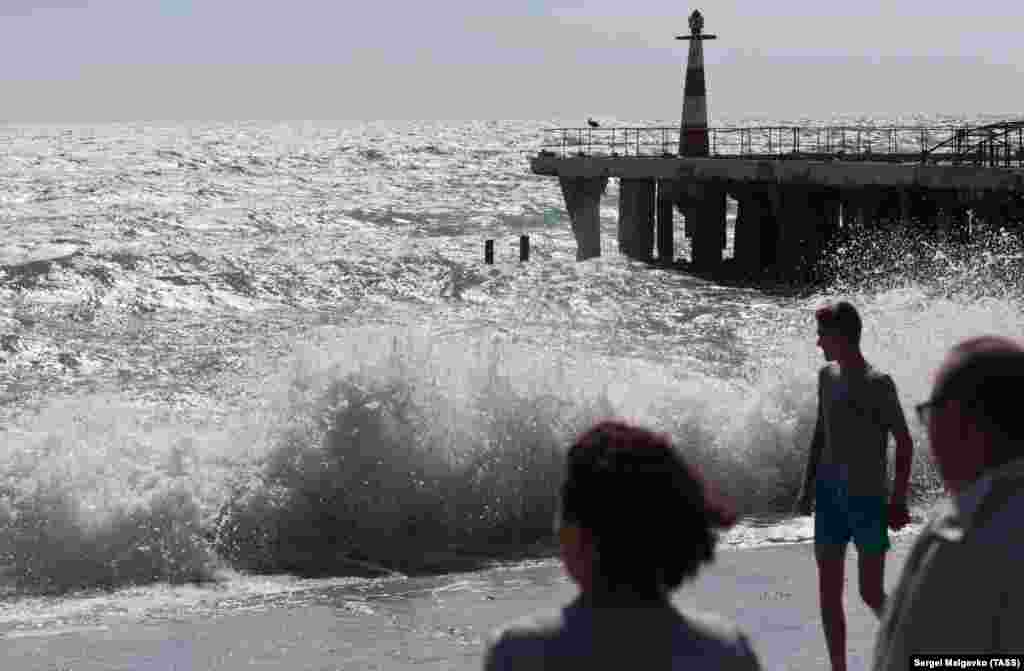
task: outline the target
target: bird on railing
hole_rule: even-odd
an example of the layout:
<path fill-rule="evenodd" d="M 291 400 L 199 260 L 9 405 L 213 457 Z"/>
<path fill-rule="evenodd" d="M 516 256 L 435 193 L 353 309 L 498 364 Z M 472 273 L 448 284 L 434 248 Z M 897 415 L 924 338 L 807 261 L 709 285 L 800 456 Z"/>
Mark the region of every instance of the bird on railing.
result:
<path fill-rule="evenodd" d="M 600 127 L 600 124 L 592 118 L 588 117 L 587 121 L 588 125 L 592 128 L 596 128 Z"/>

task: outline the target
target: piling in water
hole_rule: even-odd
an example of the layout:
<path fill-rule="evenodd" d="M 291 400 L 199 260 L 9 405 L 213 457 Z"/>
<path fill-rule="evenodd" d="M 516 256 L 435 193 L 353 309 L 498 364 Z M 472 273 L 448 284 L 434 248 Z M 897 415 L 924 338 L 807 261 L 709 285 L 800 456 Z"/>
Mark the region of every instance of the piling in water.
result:
<path fill-rule="evenodd" d="M 489 239 L 485 241 L 484 260 L 485 264 L 494 264 L 494 241 Z"/>
<path fill-rule="evenodd" d="M 525 262 L 529 260 L 530 246 L 529 235 L 521 235 L 519 243 L 520 243 L 520 261 Z"/>

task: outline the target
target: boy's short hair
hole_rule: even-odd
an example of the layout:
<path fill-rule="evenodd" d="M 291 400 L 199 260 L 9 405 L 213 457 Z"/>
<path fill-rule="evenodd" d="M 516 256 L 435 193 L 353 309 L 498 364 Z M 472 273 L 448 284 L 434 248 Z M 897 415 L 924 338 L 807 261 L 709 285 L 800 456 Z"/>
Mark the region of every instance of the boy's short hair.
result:
<path fill-rule="evenodd" d="M 846 301 L 841 301 L 837 303 L 827 305 L 817 310 L 815 314 L 818 324 L 819 330 L 831 334 L 838 334 L 846 338 L 851 344 L 859 345 L 862 331 L 862 321 L 856 309 L 853 305 Z"/>

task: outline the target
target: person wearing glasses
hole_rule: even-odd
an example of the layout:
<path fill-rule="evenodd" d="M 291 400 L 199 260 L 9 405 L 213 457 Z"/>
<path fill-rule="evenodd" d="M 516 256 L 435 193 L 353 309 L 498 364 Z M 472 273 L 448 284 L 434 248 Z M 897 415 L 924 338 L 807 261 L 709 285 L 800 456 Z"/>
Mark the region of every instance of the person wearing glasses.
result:
<path fill-rule="evenodd" d="M 910 521 L 906 502 L 914 447 L 892 377 L 868 364 L 860 349 L 862 323 L 856 308 L 846 301 L 824 306 L 815 313 L 819 345 L 827 362 L 818 375 L 818 414 L 802 488 L 796 507 L 799 514 L 810 515 L 813 502 L 815 508 L 814 529 L 815 556 L 818 568 L 820 611 L 832 671 L 846 671 L 846 622 L 843 606 L 843 596 L 846 549 L 852 539 L 858 550 L 858 577 L 860 597 L 880 618 L 885 604 L 884 579 L 885 556 L 890 547 L 887 528 L 900 529 Z M 895 436 L 895 482 L 888 501 L 886 483 L 888 434 Z"/>
<path fill-rule="evenodd" d="M 1019 576 L 1024 559 L 1024 417 L 1018 394 L 1024 383 L 1024 343 L 993 335 L 965 340 L 950 351 L 936 376 L 930 400 L 916 406 L 920 419 L 926 425 L 933 458 L 952 497 L 945 509 L 921 532 L 905 562 L 903 572 L 884 615 L 876 643 L 873 667 L 876 671 L 907 670 L 912 654 L 984 654 L 989 658 L 1024 651 L 1024 585 Z"/>
<path fill-rule="evenodd" d="M 702 565 L 713 560 L 718 530 L 734 524 L 736 517 L 730 506 L 716 495 L 692 464 L 687 464 L 665 436 L 619 421 L 603 421 L 581 435 L 569 450 L 556 523 L 563 565 L 580 590 L 575 599 L 559 610 L 506 626 L 490 637 L 484 659 L 485 671 L 588 669 L 616 671 L 635 669 L 730 669 L 734 671 L 757 671 L 761 668 L 746 636 L 726 620 L 713 615 L 679 610 L 672 604 L 669 594 L 684 582 L 695 577 Z"/>

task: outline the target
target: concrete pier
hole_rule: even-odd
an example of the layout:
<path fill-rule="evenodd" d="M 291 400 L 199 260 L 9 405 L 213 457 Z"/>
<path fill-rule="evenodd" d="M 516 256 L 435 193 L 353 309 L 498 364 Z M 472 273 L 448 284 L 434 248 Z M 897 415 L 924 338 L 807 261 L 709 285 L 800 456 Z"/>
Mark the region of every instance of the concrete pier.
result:
<path fill-rule="evenodd" d="M 1008 223 L 1024 238 L 1024 120 L 982 125 L 935 128 L 913 127 L 780 127 L 708 128 L 703 42 L 716 36 L 703 33 L 703 17 L 697 10 L 690 15 L 690 35 L 676 37 L 690 42 L 685 77 L 683 109 L 679 128 L 616 128 L 550 129 L 558 138 L 529 160 L 533 174 L 558 176 L 577 242 L 579 261 L 601 255 L 599 207 L 609 177 L 619 179 L 618 247 L 625 256 L 645 260 L 666 264 L 675 262 L 674 206 L 683 214 L 693 267 L 712 271 L 722 264 L 726 240 L 726 201 L 731 196 L 737 204 L 732 265 L 743 274 L 756 275 L 770 268 L 776 276 L 805 278 L 835 236 L 857 236 L 873 229 L 907 226 L 954 241 L 967 242 L 979 226 L 1001 227 Z"/>
<path fill-rule="evenodd" d="M 898 192 L 899 206 L 899 212 L 898 221 L 901 223 L 910 223 L 912 220 L 912 196 L 907 190 L 902 190 Z"/>
<path fill-rule="evenodd" d="M 813 262 L 830 238 L 841 229 L 845 235 L 892 226 L 915 226 L 945 239 L 965 241 L 970 238 L 973 220 L 997 227 L 1009 221 L 1024 232 L 1024 169 L 907 164 L 826 162 L 800 159 L 776 160 L 694 158 L 632 158 L 556 157 L 540 155 L 531 159 L 533 173 L 559 177 L 579 247 L 577 259 L 600 255 L 599 201 L 609 177 L 621 179 L 619 246 L 623 253 L 635 258 L 651 259 L 656 222 L 658 260 L 667 260 L 673 257 L 674 241 L 670 201 L 684 213 L 694 266 L 712 268 L 721 261 L 725 238 L 725 197 L 727 193 L 738 201 L 734 253 L 736 265 L 750 273 L 772 266 L 790 270 Z"/>
<path fill-rule="evenodd" d="M 776 217 L 778 222 L 776 244 L 775 265 L 787 271 L 801 273 L 810 268 L 819 256 L 825 245 L 839 231 L 839 194 L 831 190 L 816 189 L 805 186 L 789 186 L 780 189 Z"/>
<path fill-rule="evenodd" d="M 693 239 L 699 218 L 699 205 L 703 197 L 703 187 L 699 182 L 692 180 L 676 180 L 675 195 L 677 207 L 684 217 L 684 233 L 685 237 Z"/>
<path fill-rule="evenodd" d="M 673 213 L 674 209 L 674 183 L 669 180 L 657 180 L 657 210 L 656 214 L 657 238 L 657 251 L 659 264 L 671 264 L 674 260 L 675 249 Z"/>
<path fill-rule="evenodd" d="M 702 269 L 713 269 L 721 263 L 726 240 L 726 190 L 722 185 L 710 183 L 698 185 L 702 193 L 694 209 L 696 216 L 695 224 L 692 228 L 691 241 L 692 256 L 691 261 L 695 267 Z"/>
<path fill-rule="evenodd" d="M 746 186 L 733 189 L 732 192 L 738 203 L 738 207 L 734 231 L 734 261 L 739 269 L 746 274 L 754 274 L 775 263 L 776 253 L 775 240 L 779 237 L 774 194 L 770 189 Z"/>
<path fill-rule="evenodd" d="M 654 242 L 656 181 L 648 179 L 621 179 L 620 184 L 618 238 L 620 252 L 632 258 L 643 260 L 651 260 Z"/>
<path fill-rule="evenodd" d="M 607 177 L 568 177 L 560 177 L 560 185 L 570 218 L 573 232 L 577 242 L 577 261 L 600 256 L 601 250 L 600 227 L 600 199 L 607 185 Z"/>
<path fill-rule="evenodd" d="M 795 158 L 786 160 L 747 158 L 654 157 L 564 157 L 541 155 L 530 158 L 531 169 L 536 174 L 556 176 L 633 178 L 638 179 L 671 179 L 694 183 L 713 181 L 753 184 L 807 184 L 851 190 L 867 187 L 881 187 L 903 190 L 1024 193 L 1024 169 L 1010 169 L 982 166 L 925 165 L 917 163 L 887 163 L 827 161 Z"/>

